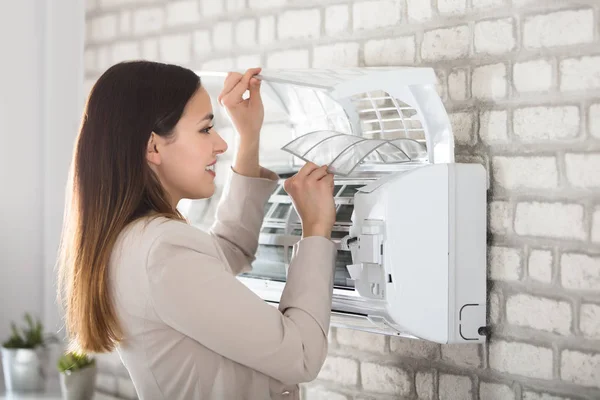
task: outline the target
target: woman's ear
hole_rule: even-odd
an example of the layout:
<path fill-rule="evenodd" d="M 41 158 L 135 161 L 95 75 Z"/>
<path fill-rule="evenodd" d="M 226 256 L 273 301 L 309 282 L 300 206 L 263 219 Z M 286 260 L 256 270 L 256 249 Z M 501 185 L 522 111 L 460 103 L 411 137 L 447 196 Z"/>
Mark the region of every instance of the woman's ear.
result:
<path fill-rule="evenodd" d="M 161 157 L 157 147 L 158 143 L 157 136 L 154 132 L 152 132 L 149 140 L 147 146 L 147 150 L 146 154 L 148 162 L 155 165 L 161 165 Z"/>

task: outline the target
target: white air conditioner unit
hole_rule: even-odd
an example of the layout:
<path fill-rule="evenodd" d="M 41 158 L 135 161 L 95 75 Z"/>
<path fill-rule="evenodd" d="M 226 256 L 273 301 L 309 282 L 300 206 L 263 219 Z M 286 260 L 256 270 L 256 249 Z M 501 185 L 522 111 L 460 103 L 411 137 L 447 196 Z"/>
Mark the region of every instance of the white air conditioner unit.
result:
<path fill-rule="evenodd" d="M 436 76 L 431 68 L 379 68 L 276 70 L 263 70 L 260 76 L 266 113 L 261 154 L 263 165 L 279 173 L 282 180 L 267 204 L 257 255 L 252 271 L 237 278 L 267 302 L 277 306 L 284 287 L 293 246 L 301 237 L 300 221 L 283 186 L 283 179 L 295 173 L 306 160 L 327 165 L 335 175 L 335 198 L 337 218 L 332 236 L 338 247 L 333 294 L 331 325 L 386 334 L 418 338 L 441 343 L 483 342 L 486 338 L 486 172 L 481 164 L 455 164 L 453 135 L 448 116 L 436 90 Z M 197 72 L 212 98 L 216 99 L 221 88 L 225 72 Z M 211 221 L 195 221 L 200 225 L 209 225 Z"/>

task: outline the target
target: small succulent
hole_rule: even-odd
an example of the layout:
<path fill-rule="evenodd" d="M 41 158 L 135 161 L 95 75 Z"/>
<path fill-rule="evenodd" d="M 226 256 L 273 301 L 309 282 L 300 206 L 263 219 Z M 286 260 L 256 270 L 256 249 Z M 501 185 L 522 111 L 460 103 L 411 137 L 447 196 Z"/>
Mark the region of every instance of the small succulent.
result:
<path fill-rule="evenodd" d="M 40 320 L 37 318 L 35 322 L 29 313 L 25 313 L 25 320 L 28 325 L 20 330 L 14 322 L 11 323 L 11 329 L 12 333 L 9 339 L 3 343 L 3 347 L 13 349 L 31 349 L 45 345 L 46 341 L 43 334 L 43 326 Z"/>
<path fill-rule="evenodd" d="M 59 371 L 63 373 L 69 374 L 75 371 L 80 370 L 95 364 L 95 359 L 83 353 L 73 352 L 66 352 L 59 358 L 57 366 Z"/>

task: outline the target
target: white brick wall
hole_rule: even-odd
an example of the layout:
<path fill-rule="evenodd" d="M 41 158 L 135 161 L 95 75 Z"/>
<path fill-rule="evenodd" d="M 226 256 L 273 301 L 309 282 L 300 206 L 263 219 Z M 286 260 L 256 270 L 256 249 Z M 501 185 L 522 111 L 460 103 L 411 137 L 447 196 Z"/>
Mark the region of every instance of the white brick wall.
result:
<path fill-rule="evenodd" d="M 401 16 L 400 2 L 393 0 L 374 0 L 370 1 L 360 1 L 353 4 L 353 26 L 355 30 L 373 29 L 385 27 L 393 26 L 400 22 Z"/>
<path fill-rule="evenodd" d="M 225 70 L 251 67 L 286 68 L 405 65 L 433 67 L 439 80 L 435 87 L 447 108 L 455 136 L 457 160 L 483 163 L 487 168 L 491 187 L 488 193 L 488 232 L 489 322 L 493 328 L 490 346 L 439 344 L 332 328 L 330 353 L 317 381 L 304 385 L 302 400 L 448 399 L 578 400 L 600 398 L 599 378 L 600 336 L 600 303 L 596 294 L 600 288 L 600 204 L 597 193 L 600 189 L 600 93 L 599 8 L 595 1 L 493 0 L 359 0 L 316 2 L 289 0 L 96 0 L 88 2 L 85 55 L 85 86 L 87 91 L 103 71 L 119 60 L 141 58 L 181 64 L 196 69 Z M 133 398 L 132 385 L 111 365 L 104 365 L 99 383 L 105 392 Z M 265 126 L 261 151 L 282 146 L 281 125 Z M 234 132 L 224 125 L 221 129 L 232 142 Z"/>
<path fill-rule="evenodd" d="M 553 257 L 551 251 L 543 250 L 533 250 L 530 254 L 528 262 L 528 274 L 530 279 L 540 282 L 546 283 L 550 283 L 552 279 L 552 269 Z"/>
<path fill-rule="evenodd" d="M 508 323 L 515 325 L 523 326 L 539 330 L 554 332 L 564 335 L 569 335 L 571 328 L 572 316 L 571 307 L 568 302 L 536 297 L 529 295 L 519 294 L 508 297 L 506 304 L 506 311 Z"/>
<path fill-rule="evenodd" d="M 555 140 L 564 139 L 570 139 L 575 137 L 579 134 L 580 128 L 580 116 L 578 107 L 574 106 L 544 107 L 535 107 L 519 108 L 514 111 L 513 130 L 516 136 L 520 139 L 526 141 L 535 141 L 551 139 Z"/>
<path fill-rule="evenodd" d="M 472 77 L 472 96 L 481 99 L 500 99 L 506 97 L 507 91 L 506 66 L 503 64 L 492 64 L 478 67 L 474 69 Z"/>
<path fill-rule="evenodd" d="M 516 46 L 514 22 L 512 18 L 483 21 L 475 24 L 474 36 L 475 50 L 478 53 L 493 54 L 500 54 L 512 51 Z"/>
<path fill-rule="evenodd" d="M 570 289 L 591 290 L 600 290 L 600 257 L 592 257 L 584 254 L 568 253 L 562 255 L 561 262 L 561 280 L 563 287 Z"/>
<path fill-rule="evenodd" d="M 592 41 L 594 36 L 594 31 L 593 10 L 589 8 L 575 11 L 563 11 L 542 15 L 538 15 L 526 18 L 524 22 L 523 35 L 523 43 L 525 47 L 534 48 L 561 46 L 583 43 L 588 43 Z M 577 30 L 572 28 L 577 26 Z"/>
<path fill-rule="evenodd" d="M 462 25 L 454 28 L 440 29 L 425 32 L 421 48 L 421 56 L 423 60 L 434 60 L 455 59 L 465 57 L 469 51 L 470 33 L 467 25 Z"/>
<path fill-rule="evenodd" d="M 316 9 L 308 9 L 310 10 L 288 11 L 284 12 L 278 19 L 278 34 L 280 39 L 316 38 L 320 36 L 321 20 L 320 10 Z"/>
<path fill-rule="evenodd" d="M 517 63 L 514 65 L 513 72 L 513 83 L 516 90 L 521 93 L 528 92 L 545 91 L 549 91 L 553 84 L 553 68 L 550 62 L 546 60 L 534 60 Z"/>
<path fill-rule="evenodd" d="M 548 189 L 557 187 L 558 183 L 558 175 L 557 162 L 555 157 L 511 157 L 497 156 L 492 159 L 493 175 L 496 184 L 506 189 L 512 190 L 526 188 Z"/>
<path fill-rule="evenodd" d="M 501 341 L 495 341 L 490 344 L 489 353 L 489 363 L 491 368 L 496 371 L 534 378 L 545 379 L 552 379 L 553 354 L 551 348 L 542 347 L 524 343 Z"/>
<path fill-rule="evenodd" d="M 561 354 L 561 377 L 563 380 L 589 387 L 600 388 L 600 354 L 594 355 L 577 351 L 565 350 Z"/>
<path fill-rule="evenodd" d="M 586 235 L 583 223 L 583 218 L 584 210 L 582 206 L 577 204 L 573 204 L 528 202 L 517 203 L 515 221 L 515 232 L 519 235 L 523 235 L 547 237 L 579 239 L 585 239 Z M 554 218 L 547 218 L 551 216 Z"/>

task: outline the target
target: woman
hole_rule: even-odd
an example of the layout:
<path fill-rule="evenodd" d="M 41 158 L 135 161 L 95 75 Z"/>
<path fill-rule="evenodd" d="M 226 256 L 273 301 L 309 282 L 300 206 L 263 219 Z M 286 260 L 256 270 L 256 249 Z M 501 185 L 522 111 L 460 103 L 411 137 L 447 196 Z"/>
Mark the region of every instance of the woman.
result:
<path fill-rule="evenodd" d="M 118 351 L 141 399 L 263 399 L 298 398 L 298 384 L 315 379 L 326 357 L 335 252 L 330 233 L 334 222 L 333 177 L 323 168 L 309 163 L 284 184 L 302 221 L 303 238 L 296 244 L 279 308 L 268 305 L 236 279 L 235 275 L 248 270 L 254 257 L 265 204 L 276 185 L 277 175 L 259 165 L 258 146 L 264 111 L 260 95 L 260 81 L 254 77 L 261 69 L 249 69 L 245 74 L 229 73 L 218 101 L 227 110 L 239 134 L 239 148 L 211 230 L 207 233 L 190 226 L 175 208 L 181 198 L 208 198 L 214 193 L 214 164 L 227 147 L 212 125 L 211 100 L 194 72 L 177 66 L 143 61 L 117 64 L 106 71 L 91 90 L 76 145 L 71 176 L 71 197 L 63 239 L 60 281 L 66 310 L 66 326 L 75 347 L 88 352 Z M 250 96 L 245 101 L 242 96 L 248 89 Z"/>

